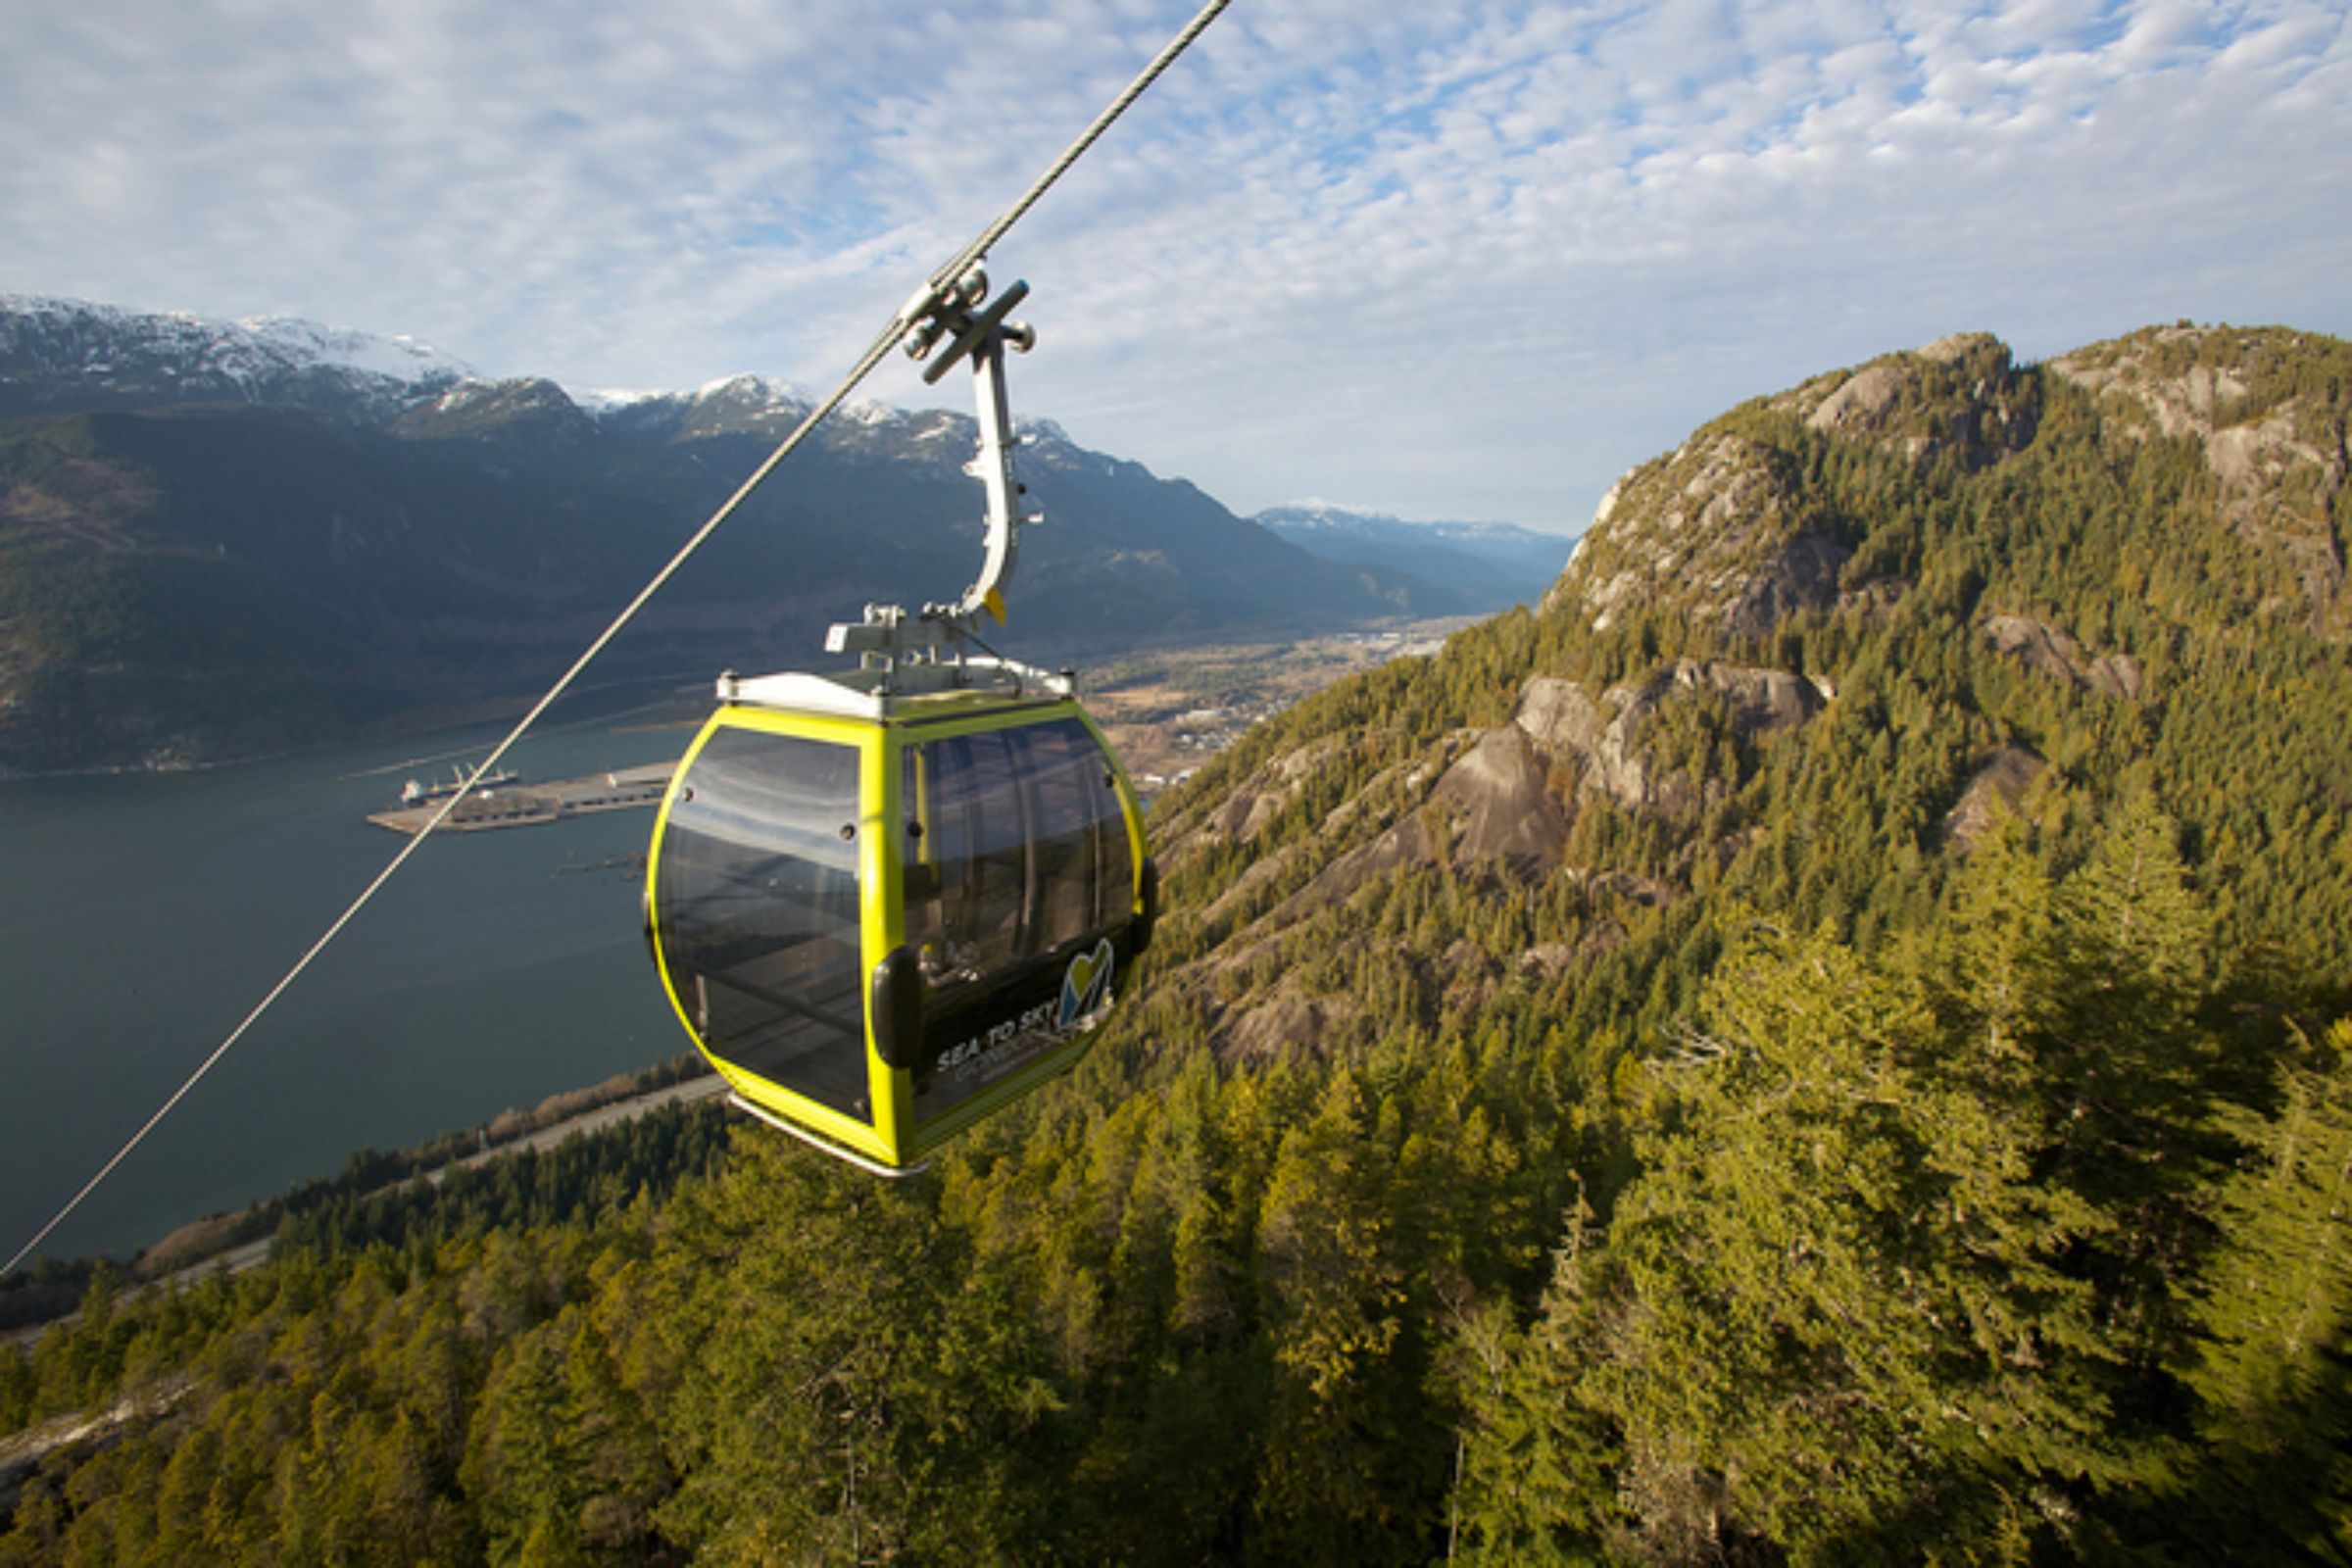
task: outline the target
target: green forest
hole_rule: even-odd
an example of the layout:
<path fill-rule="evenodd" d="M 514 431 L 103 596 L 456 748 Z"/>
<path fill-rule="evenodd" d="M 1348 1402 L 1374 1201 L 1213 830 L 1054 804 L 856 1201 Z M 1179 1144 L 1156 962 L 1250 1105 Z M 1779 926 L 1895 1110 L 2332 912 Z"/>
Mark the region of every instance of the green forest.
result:
<path fill-rule="evenodd" d="M 2352 661 L 2343 579 L 2352 345 L 2296 332 L 2180 327 L 2029 367 L 1987 338 L 1876 362 L 1737 409 L 1628 478 L 1547 600 L 1331 688 L 1255 729 L 1152 810 L 1170 908 L 1096 1049 L 1070 1077 L 962 1138 L 923 1176 L 882 1183 L 707 1106 L 288 1221 L 263 1268 L 135 1299 L 101 1270 L 74 1320 L 0 1355 L 0 1433 L 117 1411 L 0 1485 L 0 1564 L 619 1563 L 1202 1564 L 2352 1563 Z"/>

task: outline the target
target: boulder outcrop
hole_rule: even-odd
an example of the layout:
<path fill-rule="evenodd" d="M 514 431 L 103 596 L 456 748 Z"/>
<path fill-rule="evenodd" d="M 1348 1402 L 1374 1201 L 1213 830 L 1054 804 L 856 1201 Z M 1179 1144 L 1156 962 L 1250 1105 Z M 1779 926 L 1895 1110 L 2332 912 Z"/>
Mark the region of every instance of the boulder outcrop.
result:
<path fill-rule="evenodd" d="M 1994 614 L 1984 622 L 1984 634 L 1996 652 L 2018 659 L 2045 674 L 2110 697 L 2134 701 L 2141 697 L 2146 679 L 2139 660 L 2125 654 L 2090 655 L 2066 631 L 2026 615 Z"/>
<path fill-rule="evenodd" d="M 1828 699 L 1814 680 L 1780 670 L 1683 660 L 1638 681 L 1615 684 L 1596 697 L 1579 682 L 1544 676 L 1527 681 L 1511 722 L 1484 732 L 1456 732 L 1439 749 L 1445 765 L 1414 769 L 1388 828 L 1334 859 L 1266 914 L 1277 927 L 1348 899 L 1369 882 L 1402 865 L 1487 860 L 1526 879 L 1561 871 L 1570 830 L 1588 794 L 1605 797 L 1629 810 L 1687 817 L 1737 783 L 1665 766 L 1647 741 L 1658 715 L 1685 702 L 1711 704 L 1732 734 L 1748 743 L 1801 725 L 1821 711 Z M 1268 860 L 1253 867 L 1211 905 L 1206 917 L 1220 933 L 1274 872 Z M 1655 902 L 1667 893 L 1651 884 L 1638 891 L 1603 878 L 1592 885 L 1641 902 Z"/>
<path fill-rule="evenodd" d="M 1514 724 L 1494 730 L 1445 773 L 1434 794 L 1457 809 L 1464 819 L 1455 846 L 1458 853 L 1469 858 L 1496 858 L 1532 871 L 1555 864 L 1566 840 L 1567 822 L 1561 803 L 1548 791 L 1545 767 L 1531 745 L 1526 731 Z"/>
<path fill-rule="evenodd" d="M 1956 805 L 1941 819 L 1943 838 L 1964 853 L 1972 849 L 1990 830 L 1999 812 L 2014 812 L 2027 790 L 2047 767 L 2043 759 L 2029 749 L 2013 745 L 2000 747 L 1975 770 Z"/>
<path fill-rule="evenodd" d="M 1545 677 L 1532 679 L 1523 690 L 1514 723 L 1545 757 L 1574 767 L 1581 783 L 1632 809 L 1687 809 L 1712 781 L 1677 783 L 1663 776 L 1651 752 L 1642 745 L 1642 733 L 1661 709 L 1676 699 L 1719 702 L 1734 733 L 1746 740 L 1804 723 L 1821 710 L 1827 698 L 1813 681 L 1786 671 L 1682 660 L 1640 681 L 1612 685 L 1596 701 L 1577 682 Z"/>
<path fill-rule="evenodd" d="M 2109 424 L 2122 439 L 2175 438 L 2197 442 L 2217 485 L 2221 517 L 2244 539 L 2278 558 L 2293 574 L 2315 622 L 2341 628 L 2346 568 L 2343 534 L 2352 463 L 2344 421 L 2321 390 L 2279 386 L 2267 372 L 2273 365 L 2308 349 L 2304 335 L 2279 329 L 2178 326 L 2146 330 L 2051 360 L 2048 369 L 2096 398 Z"/>
<path fill-rule="evenodd" d="M 1323 1051 L 1327 1035 L 1354 1019 L 1357 1005 L 1348 997 L 1309 995 L 1298 983 L 1286 980 L 1262 999 L 1233 1014 L 1217 1045 L 1218 1054 L 1226 1060 L 1269 1061 L 1309 1056 Z"/>
<path fill-rule="evenodd" d="M 1774 402 L 1774 406 L 1801 415 L 1807 427 L 1832 437 L 1885 447 L 1917 464 L 1947 455 L 1973 470 L 2008 460 L 2030 445 L 2040 419 L 2032 380 L 2017 370 L 2009 347 L 1989 332 L 1950 333 L 1914 351 L 1886 355 L 1855 370 L 1820 376 Z"/>

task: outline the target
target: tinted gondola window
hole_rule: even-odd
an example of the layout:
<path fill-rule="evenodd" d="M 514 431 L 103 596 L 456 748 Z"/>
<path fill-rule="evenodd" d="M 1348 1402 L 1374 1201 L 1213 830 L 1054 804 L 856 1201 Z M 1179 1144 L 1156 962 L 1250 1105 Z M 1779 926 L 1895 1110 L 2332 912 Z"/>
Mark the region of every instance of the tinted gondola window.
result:
<path fill-rule="evenodd" d="M 905 775 L 911 846 L 906 926 L 930 991 L 927 1032 L 936 1051 L 1056 995 L 1067 961 L 1132 917 L 1133 865 L 1122 808 L 1106 758 L 1083 722 L 1064 719 L 948 737 L 911 749 Z M 937 1082 L 917 1074 L 920 1112 L 930 1115 L 1034 1056 L 1034 1050 L 1007 1049 Z"/>
<path fill-rule="evenodd" d="M 664 964 L 701 1040 L 713 1055 L 861 1121 L 871 1121 L 864 1034 L 858 855 L 858 755 L 852 747 L 729 728 L 711 736 L 681 783 L 661 847 L 655 895 Z"/>

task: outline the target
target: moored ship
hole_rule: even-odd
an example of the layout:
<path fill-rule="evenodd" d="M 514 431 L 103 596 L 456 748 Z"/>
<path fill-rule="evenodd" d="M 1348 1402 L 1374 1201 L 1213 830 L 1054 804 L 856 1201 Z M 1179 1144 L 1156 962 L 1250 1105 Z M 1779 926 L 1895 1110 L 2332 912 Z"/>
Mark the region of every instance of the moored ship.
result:
<path fill-rule="evenodd" d="M 400 795 L 400 804 L 404 808 L 432 804 L 456 794 L 466 786 L 466 775 L 464 769 L 453 765 L 451 781 L 443 783 L 425 784 L 415 778 L 406 780 Z M 522 783 L 522 774 L 508 767 L 486 774 L 478 781 L 477 790 L 487 790 Z"/>

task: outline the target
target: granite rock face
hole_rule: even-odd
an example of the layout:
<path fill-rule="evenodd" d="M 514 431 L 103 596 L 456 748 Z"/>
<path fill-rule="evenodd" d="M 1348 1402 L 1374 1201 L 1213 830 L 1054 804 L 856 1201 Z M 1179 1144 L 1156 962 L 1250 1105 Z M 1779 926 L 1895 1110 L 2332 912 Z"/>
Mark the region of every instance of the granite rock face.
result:
<path fill-rule="evenodd" d="M 1944 839 L 1964 854 L 1975 847 L 1989 832 L 2000 813 L 2017 811 L 2024 795 L 2047 767 L 2043 759 L 2029 749 L 2009 744 L 1998 749 L 1976 768 L 1956 805 L 1943 816 L 1941 826 Z"/>
<path fill-rule="evenodd" d="M 2154 327 L 2051 360 L 2049 371 L 2096 398 L 2104 424 L 2120 444 L 2176 439 L 2195 443 L 2216 485 L 2216 507 L 2225 525 L 2288 566 L 2316 628 L 2340 632 L 2345 628 L 2345 531 L 2352 518 L 2346 488 L 2352 472 L 2345 421 L 2318 385 L 2299 385 L 2290 368 L 2300 353 L 2327 340 L 2279 328 Z"/>
<path fill-rule="evenodd" d="M 2126 654 L 2090 655 L 2066 631 L 2026 615 L 1994 614 L 1984 622 L 1984 637 L 1997 653 L 2016 658 L 2047 675 L 2109 697 L 2138 701 L 2144 692 L 2145 678 L 2140 660 Z"/>
<path fill-rule="evenodd" d="M 1596 699 L 1577 682 L 1540 676 L 1525 687 L 1514 721 L 1544 756 L 1574 768 L 1581 783 L 1630 808 L 1678 812 L 1690 809 L 1706 792 L 1706 782 L 1680 778 L 1662 771 L 1643 735 L 1659 711 L 1677 701 L 1706 701 L 1718 705 L 1735 734 L 1749 740 L 1804 723 L 1823 709 L 1827 698 L 1813 682 L 1786 671 L 1682 660 L 1639 681 L 1612 685 Z"/>
<path fill-rule="evenodd" d="M 1704 429 L 1673 453 L 1634 469 L 1612 486 L 1544 607 L 1573 609 L 1600 629 L 1636 610 L 1663 610 L 1741 635 L 1761 637 L 1793 613 L 1837 608 L 1856 530 L 1815 495 L 1792 449 L 1749 433 L 1755 421 L 1728 417 Z M 1807 432 L 1894 454 L 1916 467 L 1943 459 L 1972 471 L 2007 461 L 2029 447 L 2040 420 L 2035 381 L 2015 366 L 2008 346 L 1986 333 L 1962 333 L 1845 371 L 1831 372 L 1747 407 L 1751 415 L 1790 416 Z"/>
<path fill-rule="evenodd" d="M 1914 472 L 1976 475 L 2028 455 L 2059 401 L 2075 416 L 2086 397 L 2099 438 L 2126 463 L 2147 442 L 2189 442 L 2210 480 L 2217 520 L 2280 567 L 2281 587 L 2262 606 L 2265 613 L 2301 613 L 2327 634 L 2352 632 L 2345 597 L 2346 536 L 2352 529 L 2352 451 L 2328 357 L 2342 351 L 2332 340 L 2278 328 L 2183 327 L 2155 328 L 2076 350 L 2037 367 L 2019 367 L 2007 345 L 1986 332 L 1961 332 L 1755 400 L 1697 431 L 1678 449 L 1628 471 L 1612 486 L 1544 605 L 1602 629 L 1636 615 L 1663 613 L 1744 637 L 1764 637 L 1800 612 L 1882 611 L 1910 584 L 1852 564 L 1863 525 L 1838 514 L 1811 475 L 1822 441 L 1896 460 Z M 2110 670 L 2099 685 L 2131 684 L 2124 671 Z"/>
<path fill-rule="evenodd" d="M 1612 489 L 1543 606 L 1547 612 L 1569 607 L 1602 629 L 1630 611 L 1666 607 L 1736 631 L 1759 632 L 1795 610 L 1827 608 L 1837 597 L 1839 570 L 1850 553 L 1831 516 L 1809 503 L 1788 456 L 1730 432 L 1704 433 L 1673 454 L 1631 473 Z"/>

